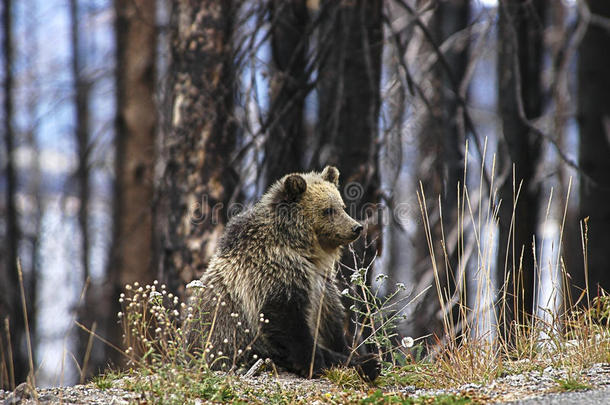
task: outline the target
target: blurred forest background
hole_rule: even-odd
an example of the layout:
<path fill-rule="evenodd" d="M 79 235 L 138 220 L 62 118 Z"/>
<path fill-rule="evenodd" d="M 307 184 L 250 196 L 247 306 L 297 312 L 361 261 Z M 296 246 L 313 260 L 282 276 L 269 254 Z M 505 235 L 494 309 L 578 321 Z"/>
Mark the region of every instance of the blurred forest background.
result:
<path fill-rule="evenodd" d="M 518 286 L 526 315 L 561 310 L 567 299 L 565 279 L 583 288 L 585 267 L 591 292 L 610 287 L 610 120 L 610 5 L 607 0 L 290 0 L 2 0 L 0 199 L 0 387 L 23 381 L 33 365 L 39 385 L 73 384 L 105 367 L 107 363 L 122 364 L 120 353 L 76 327 L 80 323 L 118 346 L 122 335 L 117 320 L 119 294 L 125 283 L 165 283 L 170 291 L 181 293 L 186 283 L 202 274 L 229 217 L 258 200 L 268 185 L 287 172 L 319 170 L 329 163 L 339 167 L 343 194 L 352 216 L 366 223 L 366 242 L 355 247 L 365 266 L 375 259 L 370 284 L 384 273 L 391 283 L 405 283 L 407 295 L 418 298 L 407 310 L 408 321 L 400 325 L 401 334 L 417 337 L 443 333 L 442 313 L 483 298 L 492 308 L 499 295 L 515 291 L 510 273 L 522 269 Z M 491 296 L 467 293 L 481 272 L 481 247 L 472 223 L 462 220 L 464 184 L 469 188 L 471 210 L 491 206 L 498 218 L 490 221 L 485 249 L 494 258 L 485 268 L 493 288 Z M 417 192 L 424 192 L 434 255 L 431 261 Z M 555 276 L 540 277 L 541 270 L 563 244 Z M 434 268 L 442 272 L 447 285 L 435 285 Z M 438 288 L 450 304 L 439 308 Z M 22 305 L 21 284 L 27 307 L 27 329 Z M 587 229 L 585 257 L 581 231 Z M 23 283 L 16 263 L 20 259 Z"/>

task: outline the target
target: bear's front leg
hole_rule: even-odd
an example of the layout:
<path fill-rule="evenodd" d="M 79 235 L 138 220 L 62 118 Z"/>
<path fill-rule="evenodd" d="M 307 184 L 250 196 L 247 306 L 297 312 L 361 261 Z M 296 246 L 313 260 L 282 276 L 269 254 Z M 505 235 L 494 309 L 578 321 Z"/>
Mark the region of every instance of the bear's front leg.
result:
<path fill-rule="evenodd" d="M 290 291 L 275 291 L 263 306 L 262 311 L 265 319 L 261 327 L 263 338 L 267 345 L 273 361 L 280 366 L 306 377 L 318 377 L 327 366 L 322 350 L 318 347 L 314 347 L 314 339 L 307 323 L 306 312 L 308 305 L 308 297 L 305 291 L 301 289 L 295 288 Z M 311 365 L 313 358 L 313 368 Z"/>

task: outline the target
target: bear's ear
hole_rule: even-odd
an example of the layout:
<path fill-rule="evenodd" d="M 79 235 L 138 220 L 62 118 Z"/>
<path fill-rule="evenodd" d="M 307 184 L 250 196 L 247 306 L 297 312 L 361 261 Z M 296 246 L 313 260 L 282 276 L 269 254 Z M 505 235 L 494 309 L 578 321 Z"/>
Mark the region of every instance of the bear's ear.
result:
<path fill-rule="evenodd" d="M 284 190 L 287 197 L 291 200 L 295 200 L 299 197 L 305 192 L 307 188 L 307 184 L 304 178 L 299 175 L 295 174 L 287 177 L 284 181 Z"/>
<path fill-rule="evenodd" d="M 323 171 L 321 175 L 323 179 L 330 182 L 334 184 L 338 187 L 339 183 L 339 172 L 337 168 L 333 166 L 326 166 Z"/>

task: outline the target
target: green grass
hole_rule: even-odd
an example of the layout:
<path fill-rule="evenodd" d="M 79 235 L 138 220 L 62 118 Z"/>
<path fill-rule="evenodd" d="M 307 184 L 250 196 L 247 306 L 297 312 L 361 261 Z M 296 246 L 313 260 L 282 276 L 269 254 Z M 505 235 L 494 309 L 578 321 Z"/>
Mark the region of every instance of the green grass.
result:
<path fill-rule="evenodd" d="M 140 393 L 152 403 L 173 404 L 177 405 L 194 403 L 196 399 L 207 400 L 217 402 L 232 402 L 237 399 L 236 394 L 232 387 L 232 380 L 218 375 L 209 371 L 178 367 L 161 365 L 154 370 L 141 369 L 122 380 L 122 387 L 127 390 Z"/>
<path fill-rule="evenodd" d="M 113 387 L 115 383 L 114 381 L 116 377 L 115 376 L 111 377 L 110 376 L 106 374 L 101 374 L 103 375 L 96 376 L 93 378 L 92 383 L 98 388 L 103 390 L 108 389 Z"/>
<path fill-rule="evenodd" d="M 398 367 L 394 367 L 386 371 L 386 373 L 378 378 L 376 384 L 381 387 L 412 386 L 416 388 L 426 389 L 429 388 L 438 388 L 439 384 L 435 379 L 435 373 L 431 364 L 419 363 L 421 364 L 414 364 Z"/>
<path fill-rule="evenodd" d="M 584 382 L 580 379 L 571 377 L 564 379 L 558 379 L 557 382 L 559 385 L 560 391 L 563 392 L 579 391 L 588 390 L 592 388 L 590 384 Z"/>
<path fill-rule="evenodd" d="M 394 393 L 385 393 L 379 389 L 359 400 L 359 404 L 367 404 L 381 405 L 390 404 L 413 405 L 463 405 L 472 404 L 473 400 L 469 397 L 464 395 L 452 395 L 424 396 L 413 398 Z"/>
<path fill-rule="evenodd" d="M 335 384 L 337 386 L 344 389 L 365 389 L 367 385 L 359 376 L 355 370 L 349 368 L 341 367 L 339 368 L 333 368 L 328 370 L 324 373 L 323 377 Z"/>

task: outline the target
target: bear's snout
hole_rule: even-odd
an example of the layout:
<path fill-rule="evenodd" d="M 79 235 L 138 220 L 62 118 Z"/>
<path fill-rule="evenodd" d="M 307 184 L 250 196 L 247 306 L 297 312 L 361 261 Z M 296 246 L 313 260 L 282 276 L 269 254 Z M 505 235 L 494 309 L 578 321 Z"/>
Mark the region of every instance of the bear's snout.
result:
<path fill-rule="evenodd" d="M 352 227 L 352 232 L 356 235 L 360 235 L 363 229 L 363 226 L 359 224 L 356 225 Z"/>

